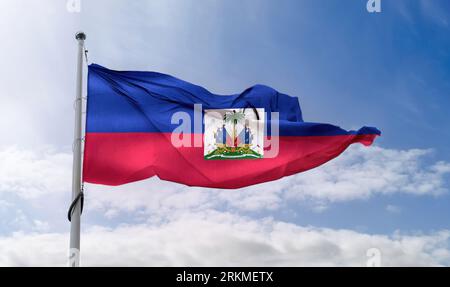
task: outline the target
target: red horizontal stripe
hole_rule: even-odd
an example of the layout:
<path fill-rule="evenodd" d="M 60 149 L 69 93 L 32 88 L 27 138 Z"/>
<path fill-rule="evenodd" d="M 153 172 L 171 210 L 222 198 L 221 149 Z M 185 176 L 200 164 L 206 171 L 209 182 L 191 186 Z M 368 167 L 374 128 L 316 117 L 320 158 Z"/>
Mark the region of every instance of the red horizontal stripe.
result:
<path fill-rule="evenodd" d="M 174 148 L 170 141 L 171 133 L 87 133 L 85 145 L 83 180 L 87 182 L 108 185 L 118 185 L 145 179 L 155 175 L 164 180 L 172 181 L 192 186 L 198 186 L 220 188 L 237 188 L 277 179 L 316 167 L 334 158 L 344 151 L 351 143 L 359 142 L 369 146 L 377 135 L 304 136 L 279 137 L 279 155 L 274 158 L 236 160 L 204 160 L 203 147 L 190 147 Z"/>

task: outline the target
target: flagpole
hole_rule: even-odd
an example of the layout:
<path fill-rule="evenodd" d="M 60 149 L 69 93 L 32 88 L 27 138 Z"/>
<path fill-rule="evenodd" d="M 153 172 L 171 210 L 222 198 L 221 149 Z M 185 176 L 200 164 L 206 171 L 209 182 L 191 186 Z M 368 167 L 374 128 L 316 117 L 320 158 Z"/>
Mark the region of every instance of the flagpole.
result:
<path fill-rule="evenodd" d="M 70 237 L 69 267 L 78 267 L 80 260 L 80 220 L 82 204 L 82 196 L 81 169 L 82 157 L 81 159 L 82 136 L 82 102 L 83 64 L 84 42 L 86 35 L 82 32 L 78 32 L 75 37 L 78 43 L 78 51 L 77 74 L 75 108 L 74 142 L 73 148 L 73 160 L 72 183 L 72 205 L 69 211 L 69 216 L 71 224 Z"/>

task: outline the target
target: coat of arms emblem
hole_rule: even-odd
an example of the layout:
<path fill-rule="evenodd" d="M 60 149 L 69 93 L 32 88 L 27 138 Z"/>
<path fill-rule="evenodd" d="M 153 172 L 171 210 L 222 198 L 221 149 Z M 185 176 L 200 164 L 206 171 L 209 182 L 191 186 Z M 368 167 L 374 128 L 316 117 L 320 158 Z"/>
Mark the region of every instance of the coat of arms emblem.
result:
<path fill-rule="evenodd" d="M 244 109 L 223 109 L 205 110 L 204 121 L 205 126 L 204 139 L 204 158 L 208 160 L 239 159 L 256 159 L 263 158 L 264 146 L 264 130 L 265 118 L 264 109 L 250 108 Z"/>

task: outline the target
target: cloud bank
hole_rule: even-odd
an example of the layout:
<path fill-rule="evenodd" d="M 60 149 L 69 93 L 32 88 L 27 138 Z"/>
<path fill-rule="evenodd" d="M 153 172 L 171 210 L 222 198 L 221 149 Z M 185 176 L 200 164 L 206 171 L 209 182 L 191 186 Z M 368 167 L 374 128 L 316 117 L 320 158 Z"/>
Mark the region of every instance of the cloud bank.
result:
<path fill-rule="evenodd" d="M 298 225 L 277 220 L 270 216 L 270 212 L 283 208 L 288 203 L 305 201 L 325 205 L 354 200 L 364 200 L 378 194 L 402 193 L 424 196 L 438 196 L 447 191 L 446 176 L 450 171 L 450 163 L 432 161 L 432 150 L 395 150 L 378 147 L 366 148 L 353 146 L 340 157 L 316 169 L 277 181 L 238 190 L 220 190 L 189 187 L 153 179 L 117 187 L 87 185 L 86 210 L 82 243 L 82 263 L 86 266 L 104 265 L 155 266 L 229 266 L 233 265 L 280 266 L 365 266 L 368 259 L 365 252 L 372 247 L 381 252 L 381 264 L 385 266 L 434 265 L 450 265 L 449 230 L 436 231 L 429 234 L 408 234 L 376 235 L 347 230 Z M 32 205 L 33 211 L 47 209 L 49 198 L 54 201 L 51 206 L 67 207 L 70 192 L 71 154 L 47 148 L 33 151 L 12 147 L 0 150 L 0 209 L 11 210 L 25 201 Z M 21 228 L 19 232 L 10 232 L 0 236 L 0 266 L 65 265 L 69 237 L 64 230 L 53 226 L 67 226 L 64 216 L 50 212 L 43 218 L 28 218 L 24 212 L 10 214 L 11 219 L 27 223 L 28 228 Z M 93 214 L 100 214 L 106 221 L 125 217 L 132 218 L 132 223 L 103 227 L 88 218 Z M 248 211 L 266 211 L 261 218 L 248 217 Z M 7 218 L 9 211 L 3 213 Z"/>
<path fill-rule="evenodd" d="M 427 235 L 405 235 L 395 234 L 391 236 L 364 234 L 349 230 L 339 230 L 310 227 L 303 227 L 270 219 L 254 220 L 224 212 L 211 211 L 202 213 L 187 214 L 179 219 L 156 225 L 148 224 L 121 226 L 114 229 L 94 226 L 82 233 L 82 266 L 263 266 L 365 266 L 370 259 L 367 255 L 367 249 L 376 248 L 380 253 L 380 265 L 385 266 L 432 266 L 449 264 L 450 258 L 449 242 L 450 231 L 442 231 Z M 67 234 L 57 233 L 40 233 L 28 234 L 16 233 L 9 237 L 0 238 L 0 266 L 64 266 L 67 252 Z"/>

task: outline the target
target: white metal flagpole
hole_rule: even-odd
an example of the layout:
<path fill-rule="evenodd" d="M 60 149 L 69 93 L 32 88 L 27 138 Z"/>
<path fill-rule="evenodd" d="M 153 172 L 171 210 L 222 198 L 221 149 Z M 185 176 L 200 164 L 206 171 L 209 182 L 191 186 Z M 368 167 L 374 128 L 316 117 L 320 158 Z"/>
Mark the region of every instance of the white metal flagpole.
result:
<path fill-rule="evenodd" d="M 76 89 L 75 112 L 74 139 L 72 185 L 72 204 L 69 210 L 69 219 L 71 223 L 70 236 L 69 266 L 78 268 L 80 260 L 80 220 L 83 198 L 81 176 L 81 166 L 82 160 L 81 156 L 82 138 L 82 102 L 83 64 L 84 42 L 86 35 L 82 32 L 78 32 L 75 37 L 78 42 L 78 52 L 77 75 Z"/>

